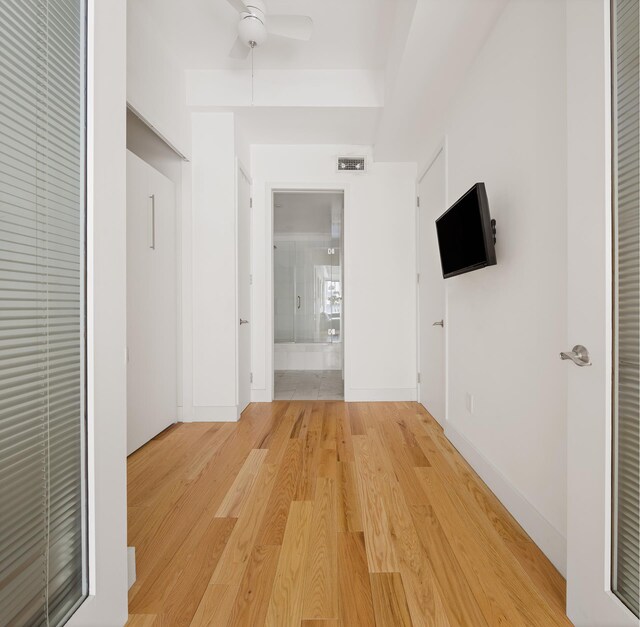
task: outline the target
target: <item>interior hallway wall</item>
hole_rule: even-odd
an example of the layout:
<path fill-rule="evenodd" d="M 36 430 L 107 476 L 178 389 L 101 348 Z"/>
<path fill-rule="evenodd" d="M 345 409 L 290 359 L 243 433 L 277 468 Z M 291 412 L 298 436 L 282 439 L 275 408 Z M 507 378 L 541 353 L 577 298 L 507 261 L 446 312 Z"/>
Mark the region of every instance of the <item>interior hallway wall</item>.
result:
<path fill-rule="evenodd" d="M 256 401 L 270 400 L 272 395 L 273 345 L 273 323 L 271 257 L 272 210 L 270 188 L 345 188 L 344 250 L 345 276 L 344 296 L 345 396 L 346 401 L 367 400 L 416 400 L 416 356 L 415 195 L 416 165 L 412 163 L 376 163 L 371 160 L 366 174 L 337 173 L 336 161 L 337 155 L 370 154 L 372 149 L 359 146 L 314 146 L 256 145 L 252 147 L 253 203 L 253 228 L 252 361 L 253 376 L 252 399 Z"/>
<path fill-rule="evenodd" d="M 192 114 L 192 131 L 193 143 L 190 192 L 191 209 L 185 229 L 190 240 L 185 246 L 185 261 L 184 282 L 185 324 L 184 353 L 185 367 L 183 420 L 234 421 L 238 419 L 238 305 L 237 301 L 238 255 L 250 252 L 238 250 L 237 226 L 238 222 L 238 163 L 248 169 L 248 145 L 238 127 L 233 113 L 200 112 Z"/>
<path fill-rule="evenodd" d="M 451 203 L 479 180 L 486 183 L 492 217 L 497 220 L 497 266 L 446 280 L 448 357 L 447 434 L 560 570 L 565 572 L 566 532 L 566 391 L 567 363 L 559 360 L 559 351 L 568 349 L 580 338 L 567 339 L 567 236 L 566 229 L 567 175 L 566 66 L 565 3 L 542 0 L 510 0 L 454 101 L 446 126 L 447 148 L 448 198 Z M 473 395 L 473 412 L 468 411 L 467 394 Z"/>
<path fill-rule="evenodd" d="M 233 414 L 236 400 L 235 351 L 236 326 L 235 198 L 234 147 L 235 143 L 233 114 L 219 114 L 193 113 L 193 193 L 192 204 L 193 366 L 193 393 L 194 417 L 214 419 L 222 412 L 226 419 L 236 419 Z"/>
<path fill-rule="evenodd" d="M 161 35 L 162 30 L 154 24 L 155 17 L 136 0 L 128 0 L 127 5 L 127 102 L 151 124 L 161 136 L 165 138 L 183 154 L 189 158 L 191 149 L 190 124 L 189 114 L 186 104 L 186 73 L 175 63 L 176 53 L 171 50 Z"/>

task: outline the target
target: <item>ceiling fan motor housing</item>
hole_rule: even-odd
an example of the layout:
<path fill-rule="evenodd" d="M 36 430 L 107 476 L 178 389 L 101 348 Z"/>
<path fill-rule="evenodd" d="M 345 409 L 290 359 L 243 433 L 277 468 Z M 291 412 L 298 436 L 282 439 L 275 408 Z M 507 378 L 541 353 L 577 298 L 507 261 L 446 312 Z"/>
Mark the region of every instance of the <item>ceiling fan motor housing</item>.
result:
<path fill-rule="evenodd" d="M 259 0 L 249 0 L 245 2 L 247 11 L 242 14 L 238 27 L 239 36 L 246 45 L 250 47 L 259 46 L 266 40 L 267 36 L 265 8 L 264 3 Z"/>

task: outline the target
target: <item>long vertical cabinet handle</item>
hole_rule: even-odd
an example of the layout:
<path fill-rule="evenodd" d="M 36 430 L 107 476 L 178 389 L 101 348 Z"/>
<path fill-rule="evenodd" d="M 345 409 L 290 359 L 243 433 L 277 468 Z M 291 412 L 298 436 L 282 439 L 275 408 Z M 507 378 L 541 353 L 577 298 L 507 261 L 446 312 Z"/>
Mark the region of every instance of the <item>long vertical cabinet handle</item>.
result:
<path fill-rule="evenodd" d="M 300 309 L 301 305 L 301 298 L 298 294 L 297 299 L 297 309 Z"/>
<path fill-rule="evenodd" d="M 151 201 L 151 208 L 150 231 L 150 239 L 149 248 L 155 250 L 155 232 L 156 228 L 155 213 L 155 194 L 153 194 L 149 197 Z"/>

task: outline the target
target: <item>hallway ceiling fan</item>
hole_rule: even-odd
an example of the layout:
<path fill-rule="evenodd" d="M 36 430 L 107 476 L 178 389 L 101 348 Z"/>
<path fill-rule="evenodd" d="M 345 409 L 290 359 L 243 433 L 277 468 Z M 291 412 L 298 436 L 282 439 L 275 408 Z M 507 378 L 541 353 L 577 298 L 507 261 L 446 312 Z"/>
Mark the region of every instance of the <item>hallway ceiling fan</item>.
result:
<path fill-rule="evenodd" d="M 311 17 L 298 15 L 268 15 L 266 5 L 263 0 L 227 0 L 238 11 L 240 18 L 238 25 L 238 36 L 229 54 L 230 58 L 245 59 L 252 49 L 264 43 L 269 35 L 273 35 L 307 42 L 311 37 L 313 26 Z"/>

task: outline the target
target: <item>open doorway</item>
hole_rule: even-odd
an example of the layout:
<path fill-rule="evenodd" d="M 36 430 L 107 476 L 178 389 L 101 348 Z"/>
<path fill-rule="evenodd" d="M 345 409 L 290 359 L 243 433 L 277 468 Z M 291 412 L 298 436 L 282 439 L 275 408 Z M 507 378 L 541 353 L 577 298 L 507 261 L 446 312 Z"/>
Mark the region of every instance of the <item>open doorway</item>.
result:
<path fill-rule="evenodd" d="M 296 191 L 274 191 L 273 230 L 274 288 L 274 400 L 344 400 L 343 354 L 343 227 L 344 195 L 342 191 Z"/>

